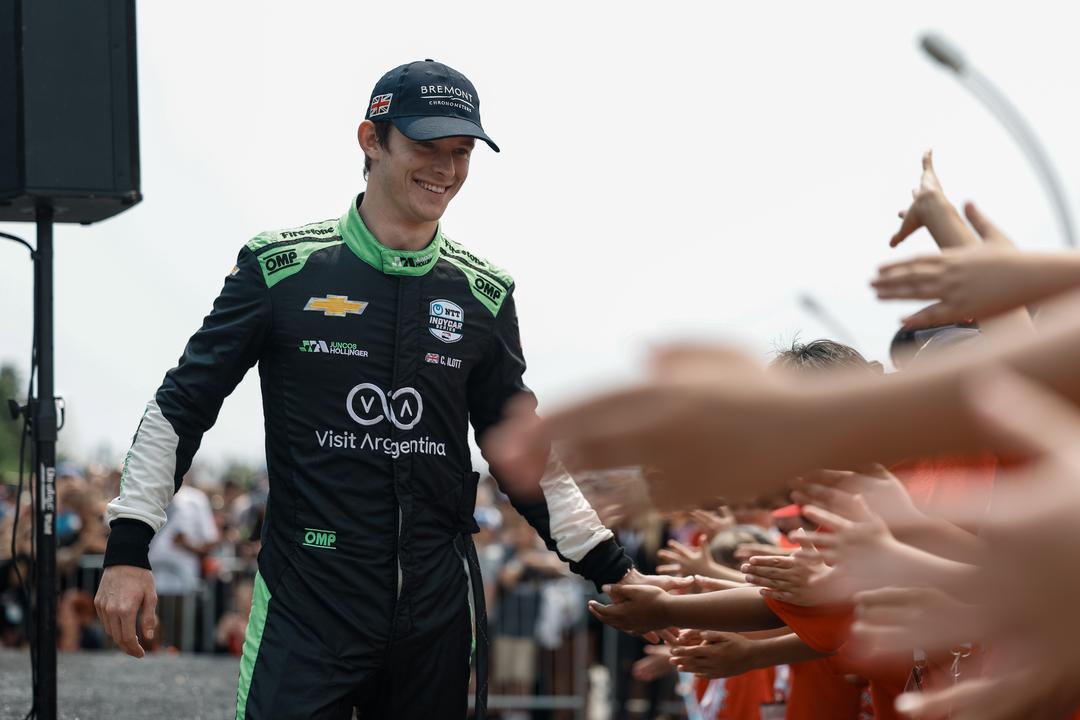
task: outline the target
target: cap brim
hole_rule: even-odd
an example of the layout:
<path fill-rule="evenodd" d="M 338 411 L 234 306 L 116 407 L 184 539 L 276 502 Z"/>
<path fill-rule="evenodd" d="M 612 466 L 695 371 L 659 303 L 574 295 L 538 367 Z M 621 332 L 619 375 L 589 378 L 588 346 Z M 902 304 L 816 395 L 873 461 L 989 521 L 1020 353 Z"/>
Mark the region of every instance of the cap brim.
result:
<path fill-rule="evenodd" d="M 401 133 L 413 140 L 424 141 L 461 136 L 472 137 L 482 140 L 490 146 L 493 151 L 500 152 L 499 148 L 496 144 L 483 130 L 478 124 L 462 118 L 439 116 L 408 116 L 392 118 L 393 123 Z"/>

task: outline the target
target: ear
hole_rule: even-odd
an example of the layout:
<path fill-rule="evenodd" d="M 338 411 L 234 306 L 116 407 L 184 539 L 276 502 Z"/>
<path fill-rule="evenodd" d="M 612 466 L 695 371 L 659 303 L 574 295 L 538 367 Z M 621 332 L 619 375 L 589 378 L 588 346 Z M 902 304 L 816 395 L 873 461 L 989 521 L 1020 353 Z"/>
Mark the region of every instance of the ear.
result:
<path fill-rule="evenodd" d="M 358 142 L 364 153 L 374 161 L 379 158 L 381 147 L 378 143 L 374 123 L 365 119 L 360 124 L 357 131 Z"/>
<path fill-rule="evenodd" d="M 876 374 L 884 374 L 884 367 L 881 362 L 875 361 L 871 361 L 869 364 L 871 370 Z"/>

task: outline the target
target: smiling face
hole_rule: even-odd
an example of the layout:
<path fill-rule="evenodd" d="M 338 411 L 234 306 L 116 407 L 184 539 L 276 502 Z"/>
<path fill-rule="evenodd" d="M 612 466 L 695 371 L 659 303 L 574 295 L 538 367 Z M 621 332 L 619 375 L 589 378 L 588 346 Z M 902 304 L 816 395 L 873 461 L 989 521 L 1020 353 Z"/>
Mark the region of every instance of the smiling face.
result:
<path fill-rule="evenodd" d="M 468 174 L 470 157 L 475 143 L 475 138 L 459 136 L 427 141 L 415 141 L 406 137 L 391 125 L 385 144 L 374 143 L 374 128 L 371 132 L 372 142 L 366 144 L 362 127 L 361 144 L 372 160 L 368 181 L 368 192 L 375 190 L 398 222 L 413 224 L 437 222 L 445 211 L 450 201 L 462 186 Z"/>

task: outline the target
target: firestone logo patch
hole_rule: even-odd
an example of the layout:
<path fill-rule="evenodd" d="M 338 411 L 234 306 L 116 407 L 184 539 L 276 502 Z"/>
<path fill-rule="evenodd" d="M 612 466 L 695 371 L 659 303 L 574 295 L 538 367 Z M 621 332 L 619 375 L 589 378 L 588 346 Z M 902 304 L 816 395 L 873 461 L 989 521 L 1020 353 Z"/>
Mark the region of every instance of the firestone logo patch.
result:
<path fill-rule="evenodd" d="M 444 299 L 438 299 L 431 302 L 429 306 L 429 332 L 436 338 L 445 343 L 452 343 L 460 341 L 463 336 L 462 332 L 464 317 L 464 313 L 461 307 L 455 303 Z"/>

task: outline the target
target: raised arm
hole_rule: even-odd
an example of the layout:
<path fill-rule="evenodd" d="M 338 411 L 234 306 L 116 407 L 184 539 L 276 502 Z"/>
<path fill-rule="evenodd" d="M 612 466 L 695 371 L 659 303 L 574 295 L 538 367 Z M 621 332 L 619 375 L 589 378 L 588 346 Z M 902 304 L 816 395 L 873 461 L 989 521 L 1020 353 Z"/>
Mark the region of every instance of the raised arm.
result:
<path fill-rule="evenodd" d="M 573 571 L 593 581 L 597 586 L 621 581 L 633 566 L 610 530 L 605 527 L 566 469 L 546 450 L 542 460 L 527 470 L 521 484 L 505 484 L 499 464 L 489 451 L 487 431 L 509 411 L 535 420 L 535 399 L 523 381 L 525 363 L 521 347 L 514 299 L 512 289 L 497 310 L 491 348 L 480 366 L 471 374 L 468 392 L 470 416 L 482 454 L 488 459 L 493 476 L 518 512 L 536 529 L 548 548 L 569 564 Z M 512 399 L 518 400 L 511 408 L 506 407 Z"/>
<path fill-rule="evenodd" d="M 977 234 L 966 224 L 945 194 L 934 170 L 931 151 L 927 151 L 922 158 L 923 168 L 919 186 L 913 192 L 913 202 L 907 211 L 899 213 L 902 219 L 901 229 L 891 238 L 890 245 L 896 247 L 917 227 L 925 226 L 942 252 L 940 256 L 926 256 L 885 266 L 873 284 L 880 298 L 911 298 L 934 299 L 940 301 L 904 319 L 905 326 L 914 327 L 978 319 L 984 333 L 1020 333 L 1032 331 L 1031 319 L 1022 301 L 1011 304 L 997 300 L 998 310 L 988 311 L 986 306 L 995 304 L 994 296 L 1001 298 L 1001 284 L 1026 284 L 1025 277 L 985 277 L 979 273 L 990 266 L 989 258 L 994 257 L 999 264 L 1005 259 L 1006 268 L 999 275 L 1016 276 L 1015 270 L 1010 272 L 1007 265 L 1016 255 L 1016 247 L 1006 235 L 970 203 L 964 209 Z M 973 259 L 979 269 L 957 272 Z M 946 315 L 955 319 L 943 320 Z"/>
<path fill-rule="evenodd" d="M 643 633 L 671 628 L 687 628 L 741 632 L 769 630 L 781 627 L 785 624 L 770 610 L 755 587 L 743 587 L 691 595 L 673 595 L 658 588 L 646 585 L 606 586 L 605 591 L 609 593 L 614 603 L 608 606 L 592 600 L 589 604 L 590 612 L 603 622 L 626 632 Z"/>

